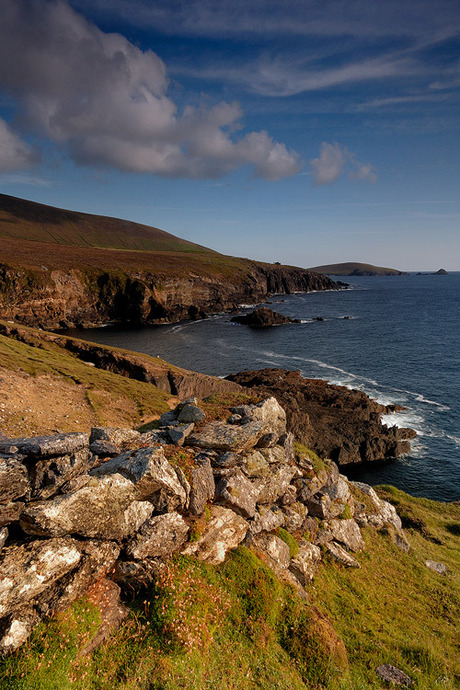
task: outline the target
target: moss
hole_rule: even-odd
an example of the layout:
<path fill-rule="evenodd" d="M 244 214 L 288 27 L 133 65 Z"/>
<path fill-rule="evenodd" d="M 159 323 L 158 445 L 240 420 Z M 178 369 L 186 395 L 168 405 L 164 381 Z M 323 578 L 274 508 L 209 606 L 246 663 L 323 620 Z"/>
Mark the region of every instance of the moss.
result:
<path fill-rule="evenodd" d="M 306 460 L 312 465 L 313 469 L 316 474 L 323 470 L 327 470 L 330 468 L 330 464 L 325 460 L 321 459 L 315 452 L 303 444 L 298 442 L 294 442 L 294 447 L 296 458 Z"/>
<path fill-rule="evenodd" d="M 288 531 L 281 527 L 278 527 L 276 531 L 277 536 L 278 536 L 288 545 L 291 559 L 296 557 L 299 551 L 299 547 L 297 542 L 293 535 Z"/>

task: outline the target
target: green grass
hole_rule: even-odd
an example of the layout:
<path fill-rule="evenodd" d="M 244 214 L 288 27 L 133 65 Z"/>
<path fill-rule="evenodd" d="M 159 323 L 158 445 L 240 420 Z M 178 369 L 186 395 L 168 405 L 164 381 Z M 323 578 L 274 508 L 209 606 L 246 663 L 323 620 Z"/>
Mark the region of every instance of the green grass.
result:
<path fill-rule="evenodd" d="M 305 445 L 295 441 L 294 446 L 295 454 L 298 459 L 304 459 L 311 464 L 315 473 L 318 474 L 320 471 L 330 469 L 330 461 L 320 458 L 314 451 L 310 449 Z"/>

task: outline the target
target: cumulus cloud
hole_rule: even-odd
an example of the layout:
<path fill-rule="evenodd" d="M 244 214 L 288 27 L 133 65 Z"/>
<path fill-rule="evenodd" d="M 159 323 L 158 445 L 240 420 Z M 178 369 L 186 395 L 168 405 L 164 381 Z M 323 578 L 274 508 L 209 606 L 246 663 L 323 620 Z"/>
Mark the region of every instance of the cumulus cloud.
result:
<path fill-rule="evenodd" d="M 4 120 L 0 119 L 0 173 L 10 172 L 29 167 L 37 161 L 37 156 L 33 149 L 14 132 L 11 128 Z"/>
<path fill-rule="evenodd" d="M 375 169 L 371 164 L 363 163 L 357 159 L 356 154 L 352 153 L 345 147 L 340 146 L 337 142 L 332 143 L 323 142 L 321 148 L 319 157 L 310 160 L 314 183 L 317 186 L 333 183 L 343 175 L 348 173 L 349 179 L 363 181 L 376 182 L 377 176 Z"/>
<path fill-rule="evenodd" d="M 104 33 L 71 8 L 65 0 L 1 0 L 2 20 L 0 27 L 0 85 L 18 102 L 22 124 L 43 134 L 58 145 L 67 148 L 76 163 L 98 167 L 112 166 L 120 170 L 197 178 L 217 178 L 243 165 L 252 165 L 255 175 L 271 180 L 295 174 L 300 168 L 299 155 L 274 140 L 265 132 L 251 132 L 245 135 L 238 134 L 242 112 L 236 103 L 221 103 L 213 107 L 186 107 L 181 113 L 167 93 L 168 83 L 165 64 L 152 50 L 142 51 L 121 35 Z"/>

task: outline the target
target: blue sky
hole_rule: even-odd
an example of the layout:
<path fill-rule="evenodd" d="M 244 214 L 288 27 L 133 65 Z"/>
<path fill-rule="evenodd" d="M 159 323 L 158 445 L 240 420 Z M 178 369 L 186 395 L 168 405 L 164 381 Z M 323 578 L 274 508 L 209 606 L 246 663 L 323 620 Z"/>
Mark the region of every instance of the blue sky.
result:
<path fill-rule="evenodd" d="M 152 225 L 229 254 L 305 266 L 353 260 L 412 270 L 460 270 L 460 5 L 457 0 L 233 0 L 232 4 L 211 0 L 0 0 L 0 192 L 62 207 L 126 218 Z"/>

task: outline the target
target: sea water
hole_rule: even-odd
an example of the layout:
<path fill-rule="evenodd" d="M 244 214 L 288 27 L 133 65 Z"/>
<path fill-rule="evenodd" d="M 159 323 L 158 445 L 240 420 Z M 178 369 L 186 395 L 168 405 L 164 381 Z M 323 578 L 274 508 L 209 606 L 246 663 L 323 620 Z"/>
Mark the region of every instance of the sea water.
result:
<path fill-rule="evenodd" d="M 404 406 L 406 410 L 384 417 L 386 425 L 410 426 L 418 432 L 410 454 L 391 461 L 355 467 L 350 473 L 353 477 L 372 484 L 391 483 L 412 494 L 445 501 L 460 500 L 460 272 L 446 275 L 419 275 L 348 278 L 351 289 L 273 297 L 267 306 L 281 313 L 301 320 L 301 324 L 293 324 L 267 329 L 254 329 L 231 322 L 229 315 L 216 315 L 205 320 L 130 330 L 100 328 L 74 334 L 89 340 L 161 357 L 179 366 L 219 376 L 243 370 L 270 367 L 299 370 L 304 377 L 325 379 L 332 383 L 362 390 L 384 404 L 393 403 Z"/>

